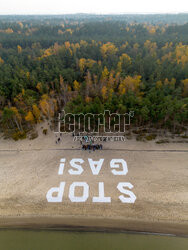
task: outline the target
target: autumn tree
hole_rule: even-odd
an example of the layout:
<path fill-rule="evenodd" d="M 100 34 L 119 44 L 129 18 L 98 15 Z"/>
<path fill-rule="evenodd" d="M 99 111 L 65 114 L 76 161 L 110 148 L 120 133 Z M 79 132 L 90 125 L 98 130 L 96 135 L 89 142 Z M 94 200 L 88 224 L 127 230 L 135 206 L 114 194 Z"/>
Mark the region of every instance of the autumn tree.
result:
<path fill-rule="evenodd" d="M 30 123 L 32 123 L 30 124 L 34 123 L 34 119 L 35 120 L 32 112 L 30 111 L 29 110 L 26 116 L 25 115 L 25 120 Z"/>
<path fill-rule="evenodd" d="M 128 92 L 129 91 L 135 92 L 138 96 L 139 92 L 139 91 L 141 84 L 141 76 L 136 76 L 132 77 L 130 76 L 125 77 L 127 78 L 121 79 L 121 81 L 119 87 L 119 92 L 120 94 L 124 94 Z"/>
<path fill-rule="evenodd" d="M 34 116 L 36 122 L 40 122 L 40 120 L 41 116 L 40 111 L 36 104 L 35 103 L 32 107 L 32 112 Z"/>
<path fill-rule="evenodd" d="M 106 42 L 108 43 L 102 45 L 101 48 L 101 53 L 104 58 L 106 58 L 108 56 L 115 55 L 118 50 L 114 44 L 110 42 Z"/>
<path fill-rule="evenodd" d="M 22 51 L 22 47 L 19 45 L 17 45 L 17 49 L 18 53 L 21 53 Z"/>

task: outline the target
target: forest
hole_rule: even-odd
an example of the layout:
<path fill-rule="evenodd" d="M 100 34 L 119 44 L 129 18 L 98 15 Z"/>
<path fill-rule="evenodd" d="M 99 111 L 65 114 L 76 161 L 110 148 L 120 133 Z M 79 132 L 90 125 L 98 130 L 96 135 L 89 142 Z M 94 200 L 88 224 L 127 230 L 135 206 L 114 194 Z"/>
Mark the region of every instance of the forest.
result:
<path fill-rule="evenodd" d="M 93 15 L 79 14 L 77 15 L 42 16 L 0 16 L 0 132 L 6 136 L 15 139 L 26 138 L 28 133 L 34 129 L 37 123 L 46 120 L 52 122 L 56 120 L 59 112 L 64 108 L 66 112 L 79 113 L 103 113 L 105 109 L 114 112 L 123 113 L 134 111 L 133 127 L 148 127 L 180 134 L 187 131 L 188 119 L 188 14 L 170 15 Z"/>

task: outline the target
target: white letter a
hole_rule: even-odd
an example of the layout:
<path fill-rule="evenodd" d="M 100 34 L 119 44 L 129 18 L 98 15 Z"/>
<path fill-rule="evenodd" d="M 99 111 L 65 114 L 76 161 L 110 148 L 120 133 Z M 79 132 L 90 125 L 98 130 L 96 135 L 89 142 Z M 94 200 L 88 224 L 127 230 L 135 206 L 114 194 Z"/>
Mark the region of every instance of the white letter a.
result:
<path fill-rule="evenodd" d="M 100 159 L 99 161 L 94 161 L 90 158 L 88 158 L 88 160 L 91 170 L 93 174 L 94 175 L 98 175 L 101 169 L 104 159 Z M 96 168 L 95 166 L 96 164 Z"/>

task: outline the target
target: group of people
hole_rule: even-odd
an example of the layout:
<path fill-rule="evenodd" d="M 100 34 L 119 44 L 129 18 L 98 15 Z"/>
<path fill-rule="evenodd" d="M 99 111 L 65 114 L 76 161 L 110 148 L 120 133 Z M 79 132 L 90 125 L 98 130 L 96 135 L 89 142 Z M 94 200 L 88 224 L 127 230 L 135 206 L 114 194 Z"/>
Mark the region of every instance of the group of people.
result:
<path fill-rule="evenodd" d="M 91 150 L 95 151 L 96 150 L 100 150 L 101 148 L 101 151 L 103 147 L 102 144 L 93 144 L 91 145 L 87 144 L 89 145 L 85 144 L 87 145 L 82 145 L 82 150 Z"/>

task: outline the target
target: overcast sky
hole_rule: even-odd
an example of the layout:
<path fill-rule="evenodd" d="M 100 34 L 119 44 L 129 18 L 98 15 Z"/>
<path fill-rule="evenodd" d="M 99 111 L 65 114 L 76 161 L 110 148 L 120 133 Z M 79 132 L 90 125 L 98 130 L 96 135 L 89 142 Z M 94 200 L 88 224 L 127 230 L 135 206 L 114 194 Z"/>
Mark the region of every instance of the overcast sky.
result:
<path fill-rule="evenodd" d="M 171 13 L 188 12 L 188 0 L 91 0 L 30 0 L 0 0 L 0 14 L 53 14 L 76 13 L 100 13 L 98 14 L 117 13 Z"/>

